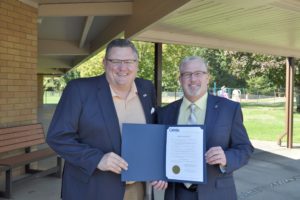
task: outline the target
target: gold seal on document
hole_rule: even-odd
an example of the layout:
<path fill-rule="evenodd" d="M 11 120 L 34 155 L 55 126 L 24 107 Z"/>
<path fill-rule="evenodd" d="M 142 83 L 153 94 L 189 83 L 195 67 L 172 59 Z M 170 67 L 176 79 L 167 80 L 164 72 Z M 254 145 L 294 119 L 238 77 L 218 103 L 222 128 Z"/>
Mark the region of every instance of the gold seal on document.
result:
<path fill-rule="evenodd" d="M 180 167 L 178 165 L 174 165 L 172 168 L 173 173 L 175 174 L 179 174 L 180 172 Z"/>

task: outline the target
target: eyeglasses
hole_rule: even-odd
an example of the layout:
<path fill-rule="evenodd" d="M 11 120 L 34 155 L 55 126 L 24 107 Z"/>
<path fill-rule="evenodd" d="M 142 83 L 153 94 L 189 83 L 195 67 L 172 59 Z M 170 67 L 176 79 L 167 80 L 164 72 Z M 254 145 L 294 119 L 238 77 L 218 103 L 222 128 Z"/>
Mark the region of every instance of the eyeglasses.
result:
<path fill-rule="evenodd" d="M 209 73 L 208 72 L 200 71 L 196 71 L 194 72 L 184 72 L 180 74 L 180 77 L 184 79 L 188 79 L 192 78 L 193 74 L 195 78 L 201 78 L 205 75 Z"/>
<path fill-rule="evenodd" d="M 123 64 L 127 66 L 130 66 L 136 63 L 138 61 L 135 59 L 128 59 L 124 60 L 118 59 L 105 59 L 111 63 L 115 66 L 121 66 L 119 65 Z"/>

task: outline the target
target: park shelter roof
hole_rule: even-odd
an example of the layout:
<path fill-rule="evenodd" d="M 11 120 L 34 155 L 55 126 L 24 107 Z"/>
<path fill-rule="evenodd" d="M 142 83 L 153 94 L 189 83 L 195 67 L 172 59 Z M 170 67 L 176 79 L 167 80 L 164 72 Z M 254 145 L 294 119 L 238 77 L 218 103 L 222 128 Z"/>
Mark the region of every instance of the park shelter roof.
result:
<path fill-rule="evenodd" d="M 19 0 L 38 9 L 38 74 L 59 74 L 64 73 L 104 47 L 109 41 L 116 37 L 123 36 L 136 40 L 155 42 L 186 44 L 204 47 L 253 52 L 293 57 L 300 57 L 300 0 L 294 0 L 175 0 L 136 0 L 132 1 L 128 0 Z"/>

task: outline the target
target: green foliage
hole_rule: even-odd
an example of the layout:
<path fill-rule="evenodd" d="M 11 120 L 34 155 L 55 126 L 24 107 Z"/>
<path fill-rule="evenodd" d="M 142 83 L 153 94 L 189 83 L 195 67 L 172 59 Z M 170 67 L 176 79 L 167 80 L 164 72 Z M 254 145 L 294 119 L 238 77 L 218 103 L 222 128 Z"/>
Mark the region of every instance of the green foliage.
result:
<path fill-rule="evenodd" d="M 204 49 L 197 47 L 188 46 L 184 45 L 168 44 L 169 45 L 165 44 L 163 46 L 163 56 L 162 77 L 162 86 L 163 90 L 168 91 L 176 91 L 180 88 L 178 80 L 179 76 L 179 66 L 182 59 L 188 56 L 197 55 L 201 55 Z"/>
<path fill-rule="evenodd" d="M 67 83 L 68 82 L 73 79 L 79 78 L 80 76 L 80 74 L 78 70 L 75 69 L 68 72 L 64 75 L 62 77 L 58 77 L 50 76 L 44 78 L 44 84 L 43 82 L 44 87 L 44 91 L 62 91 L 65 87 Z"/>
<path fill-rule="evenodd" d="M 139 42 L 134 42 L 134 43 L 139 53 L 139 66 L 138 75 L 136 76 L 150 80 L 154 80 L 154 45 L 153 43 Z"/>
<path fill-rule="evenodd" d="M 83 63 L 75 69 L 80 73 L 80 77 L 90 77 L 99 75 L 103 73 L 104 71 L 103 65 L 102 63 L 105 53 L 105 51 L 102 51 L 92 57 L 90 59 Z"/>
<path fill-rule="evenodd" d="M 66 84 L 67 83 L 71 80 L 73 79 L 80 78 L 80 71 L 76 70 L 78 69 L 74 69 L 70 71 L 69 71 L 63 76 L 62 77 L 63 81 L 65 84 L 62 84 L 62 85 L 64 88 Z"/>
<path fill-rule="evenodd" d="M 237 70 L 233 67 L 234 61 L 234 57 L 231 55 L 235 55 L 235 52 L 216 49 L 205 49 L 205 50 L 201 56 L 205 58 L 208 62 L 210 69 L 210 79 L 211 83 L 216 82 L 218 88 L 224 85 L 231 88 L 242 88 L 246 87 L 246 83 L 244 78 L 243 80 L 243 75 L 240 73 L 244 71 L 242 70 Z"/>
<path fill-rule="evenodd" d="M 268 78 L 269 77 L 263 76 L 254 76 L 256 77 L 251 77 L 251 78 L 247 80 L 248 85 L 248 89 L 247 92 L 251 94 L 254 94 L 259 91 L 260 94 L 268 95 L 269 94 L 273 95 L 273 91 L 274 92 L 276 88 Z"/>
<path fill-rule="evenodd" d="M 44 87 L 44 91 L 59 91 L 61 87 L 61 82 L 59 77 L 49 76 L 50 77 L 45 77 L 43 83 Z"/>
<path fill-rule="evenodd" d="M 166 91 L 176 91 L 180 90 L 178 79 L 179 75 L 179 65 L 181 60 L 187 56 L 200 56 L 204 58 L 208 61 L 210 68 L 210 77 L 211 83 L 210 87 L 213 87 L 214 81 L 219 88 L 224 85 L 230 88 L 247 88 L 250 93 L 258 90 L 264 94 L 272 92 L 277 89 L 285 87 L 285 66 L 286 61 L 285 57 L 271 56 L 259 54 L 232 51 L 216 49 L 211 49 L 175 44 L 163 44 L 162 69 L 162 88 Z M 61 79 L 47 79 L 45 82 L 45 89 L 52 90 L 59 90 L 64 87 L 69 80 L 80 77 L 87 77 L 96 76 L 104 72 L 102 61 L 104 56 L 104 50 L 91 58 L 81 65 L 65 74 Z M 139 67 L 138 76 L 147 79 L 154 80 L 154 43 L 141 42 L 135 41 L 134 43 L 139 52 Z M 295 85 L 296 89 L 300 91 L 300 60 L 296 60 L 295 64 L 296 66 Z"/>

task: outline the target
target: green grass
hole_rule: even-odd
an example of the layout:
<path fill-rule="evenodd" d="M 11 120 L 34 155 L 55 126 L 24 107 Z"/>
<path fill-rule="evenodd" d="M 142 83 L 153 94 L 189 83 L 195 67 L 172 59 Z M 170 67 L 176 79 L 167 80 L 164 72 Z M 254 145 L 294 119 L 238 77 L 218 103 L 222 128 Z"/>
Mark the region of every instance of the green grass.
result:
<path fill-rule="evenodd" d="M 44 101 L 43 99 L 44 104 L 57 104 L 60 98 L 60 94 L 58 93 L 44 92 Z"/>
<path fill-rule="evenodd" d="M 248 133 L 250 139 L 262 140 L 273 141 L 277 141 L 278 137 L 285 131 L 285 110 L 283 102 L 276 102 L 272 100 L 262 101 L 264 100 L 259 100 L 259 102 L 242 102 L 242 107 L 244 119 L 244 123 Z M 294 124 L 293 141 L 296 143 L 300 143 L 300 113 L 294 113 Z M 57 104 L 59 99 L 59 95 L 50 93 L 46 93 L 44 97 L 44 104 Z M 286 141 L 286 137 L 284 137 L 282 141 Z"/>
<path fill-rule="evenodd" d="M 270 105 L 262 105 L 250 104 L 242 103 L 242 107 L 244 119 L 244 123 L 248 133 L 250 139 L 263 140 L 276 141 L 281 134 L 285 132 L 285 112 L 283 103 L 274 104 Z M 294 119 L 293 140 L 296 144 L 300 142 L 300 113 L 294 113 Z M 286 137 L 284 137 L 282 141 L 286 141 Z"/>

